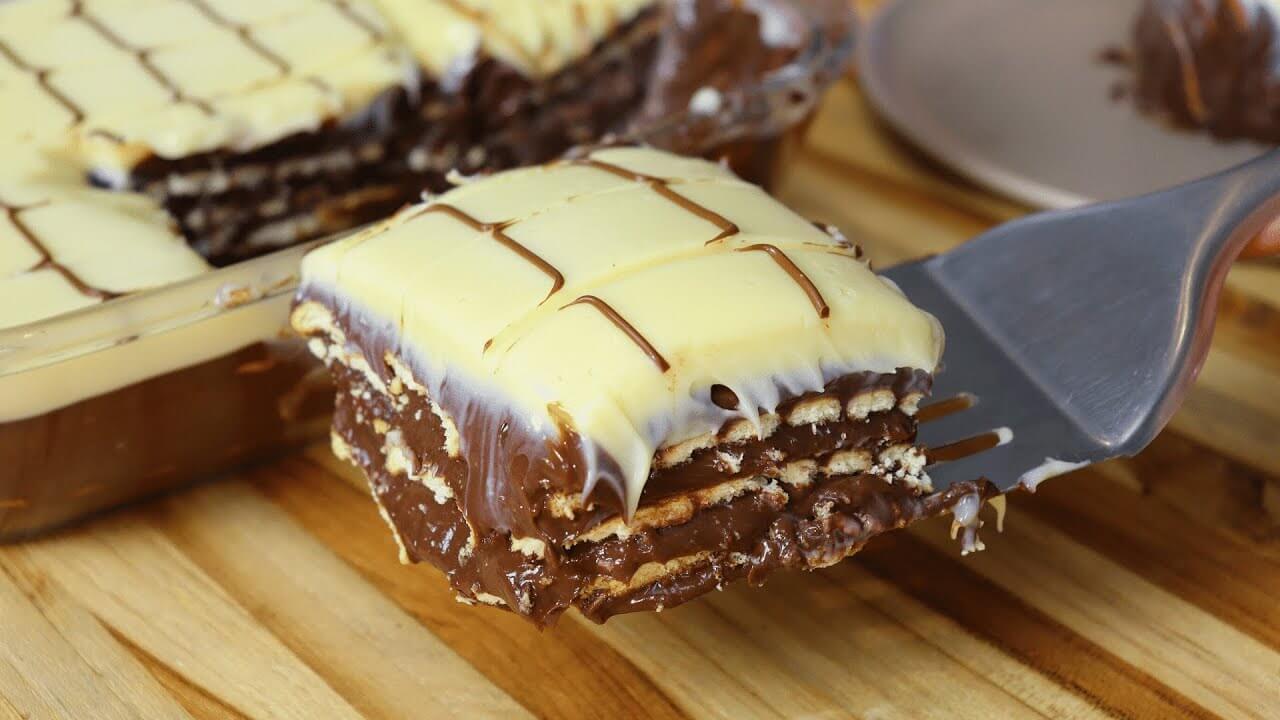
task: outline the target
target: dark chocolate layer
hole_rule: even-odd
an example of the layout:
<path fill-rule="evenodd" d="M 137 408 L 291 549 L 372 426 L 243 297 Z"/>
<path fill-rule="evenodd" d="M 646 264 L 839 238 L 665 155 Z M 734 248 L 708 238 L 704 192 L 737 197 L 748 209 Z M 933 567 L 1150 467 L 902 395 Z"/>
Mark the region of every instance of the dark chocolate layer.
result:
<path fill-rule="evenodd" d="M 579 497 L 587 483 L 588 460 L 570 423 L 561 424 L 556 442 L 526 430 L 527 420 L 496 404 L 477 401 L 466 386 L 446 384 L 432 400 L 451 418 L 459 435 L 460 453 L 454 458 L 444 454 L 448 431 L 426 398 L 408 388 L 398 395 L 396 407 L 361 375 L 337 363 L 329 364 L 339 387 L 339 407 L 346 392 L 364 398 L 358 412 L 336 414 L 334 426 L 343 438 L 350 430 L 348 423 L 364 424 L 379 420 L 400 431 L 403 444 L 416 456 L 417 464 L 445 480 L 457 498 L 461 497 L 468 521 L 479 533 L 497 532 L 542 538 L 559 544 L 606 519 L 622 515 L 626 506 L 620 471 L 607 457 L 601 460 L 603 478 L 569 519 L 551 511 L 557 496 Z M 789 426 L 783 422 L 769 438 L 734 444 L 733 451 L 740 455 L 739 470 L 727 476 L 714 447 L 695 451 L 689 460 L 673 468 L 653 467 L 641 498 L 642 506 L 673 495 L 710 486 L 734 477 L 758 475 L 778 476 L 784 463 L 801 458 L 824 458 L 837 450 L 855 448 L 875 450 L 884 445 L 912 442 L 915 430 L 914 421 L 897 409 L 862 420 L 846 418 L 818 426 Z M 328 308 L 351 346 L 358 349 L 385 387 L 396 384 L 395 371 L 382 360 L 388 356 L 408 360 L 410 369 L 424 377 L 411 363 L 417 351 L 401 346 L 392 329 L 380 325 L 316 288 L 305 288 L 299 302 L 313 301 Z M 785 398 L 776 411 L 784 417 L 798 404 L 821 394 L 838 399 L 842 408 L 857 395 L 880 388 L 890 389 L 896 397 L 928 393 L 932 379 L 927 372 L 905 368 L 893 373 L 860 373 L 834 379 L 820 392 Z M 731 423 L 719 431 L 723 440 Z"/>
<path fill-rule="evenodd" d="M 1270 143 L 1280 143 L 1280 68 L 1277 64 L 1279 19 L 1275 10 L 1260 0 L 1147 0 L 1134 27 L 1135 96 L 1140 106 L 1181 127 L 1203 129 L 1220 138 L 1250 138 Z"/>
<path fill-rule="evenodd" d="M 409 386 L 383 393 L 362 373 L 335 361 L 329 366 L 338 387 L 334 428 L 343 450 L 366 474 L 409 560 L 429 562 L 444 571 L 461 597 L 500 603 L 542 624 L 574 605 L 598 621 L 617 613 L 674 606 L 728 581 L 745 577 L 757 583 L 777 569 L 822 567 L 853 553 L 874 535 L 944 511 L 966 494 L 991 492 L 986 483 L 959 484 L 942 493 L 925 494 L 906 482 L 891 483 L 874 474 L 815 474 L 801 482 L 786 481 L 786 466 L 796 460 L 815 460 L 819 466 L 839 450 L 860 449 L 872 458 L 885 448 L 914 442 L 916 422 L 896 407 L 859 419 L 843 418 L 820 424 L 792 426 L 782 422 L 768 437 L 726 441 L 727 422 L 716 445 L 694 451 L 687 461 L 652 469 L 636 517 L 654 510 L 658 521 L 634 524 L 620 533 L 599 532 L 599 527 L 622 516 L 623 499 L 603 482 L 568 515 L 562 503 L 579 498 L 585 481 L 585 462 L 571 433 L 562 433 L 558 441 L 524 436 L 517 418 L 484 409 L 485 402 L 433 398 L 438 407 Z M 351 315 L 326 297 L 303 296 L 331 308 L 351 350 L 357 348 L 384 387 L 397 387 L 396 374 L 381 358 L 406 356 L 386 330 Z M 928 391 L 929 375 L 906 369 L 890 374 L 858 373 L 834 380 L 819 394 L 838 399 L 842 408 L 853 398 L 883 387 L 898 397 Z M 461 452 L 452 457 L 445 451 L 450 433 L 437 410 L 455 422 Z M 409 469 L 387 466 L 392 446 L 411 459 Z M 779 410 L 781 415 L 819 392 L 788 399 Z M 537 543 L 542 554 L 529 554 L 512 539 Z M 637 572 L 652 574 L 653 579 L 634 579 Z"/>
<path fill-rule="evenodd" d="M 826 566 L 855 552 L 876 535 L 946 511 L 966 494 L 992 495 L 994 488 L 984 482 L 954 484 L 942 493 L 923 494 L 904 484 L 891 484 L 871 474 L 819 476 L 807 487 L 774 482 L 723 502 L 698 508 L 688 519 L 673 525 L 646 528 L 622 537 L 612 536 L 597 542 L 559 543 L 548 534 L 543 558 L 532 557 L 512 548 L 511 533 L 495 529 L 474 531 L 465 518 L 466 500 L 438 502 L 434 490 L 404 474 L 386 471 L 385 438 L 374 429 L 372 419 L 390 412 L 377 393 L 367 393 L 358 375 L 340 372 L 335 428 L 365 473 L 410 561 L 427 561 L 443 571 L 463 598 L 500 598 L 505 606 L 541 624 L 552 622 L 565 609 L 576 606 L 588 617 L 601 622 L 615 614 L 672 607 L 741 577 L 757 584 L 779 569 L 811 569 Z M 631 578 L 648 563 L 686 562 L 650 580 L 631 585 Z M 880 428 L 900 422 L 891 410 L 872 424 Z M 585 529 L 603 518 L 576 517 L 572 525 Z"/>

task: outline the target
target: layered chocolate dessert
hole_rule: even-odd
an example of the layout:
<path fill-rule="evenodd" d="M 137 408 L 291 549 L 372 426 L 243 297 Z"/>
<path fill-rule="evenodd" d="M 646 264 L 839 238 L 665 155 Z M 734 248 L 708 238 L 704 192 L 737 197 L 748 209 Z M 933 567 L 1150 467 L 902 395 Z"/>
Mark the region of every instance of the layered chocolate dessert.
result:
<path fill-rule="evenodd" d="M 273 453 L 311 433 L 332 397 L 326 375 L 297 339 L 282 335 L 300 253 L 279 253 L 250 264 L 233 262 L 296 241 L 360 225 L 450 184 L 518 163 L 542 161 L 622 128 L 663 126 L 654 142 L 723 158 L 762 177 L 774 169 L 780 134 L 800 121 L 846 57 L 851 17 L 841 0 L 802 5 L 770 0 L 577 0 L 573 2 L 514 0 L 14 0 L 0 5 L 0 468 L 0 541 L 31 535 L 101 509 Z M 793 70 L 782 85 L 760 81 L 783 63 Z M 699 124 L 686 122 L 696 105 Z"/>
<path fill-rule="evenodd" d="M 1134 27 L 1134 93 L 1141 108 L 1179 127 L 1202 129 L 1222 139 L 1247 138 L 1269 143 L 1280 143 L 1280 3 L 1273 0 L 1147 0 Z"/>
<path fill-rule="evenodd" d="M 445 572 L 462 602 L 496 605 L 545 624 L 572 606 L 599 622 L 617 613 L 668 608 L 742 577 L 757 584 L 778 568 L 823 568 L 857 551 L 873 536 L 991 492 L 985 483 L 960 484 L 935 493 L 925 472 L 926 456 L 915 444 L 917 407 L 928 393 L 943 341 L 936 321 L 875 275 L 844 237 L 813 225 L 717 164 L 636 148 L 612 148 L 553 164 L 497 174 L 406 209 L 368 232 L 309 253 L 291 322 L 330 369 L 338 389 L 332 448 L 363 470 L 406 562 L 427 561 Z"/>
<path fill-rule="evenodd" d="M 552 158 L 571 144 L 595 139 L 638 105 L 655 46 L 659 20 L 654 0 L 595 0 L 583 3 L 473 2 L 469 0 L 303 0 L 283 4 L 204 0 L 97 2 L 93 0 L 25 0 L 0 8 L 0 108 L 0 140 L 45 141 L 73 145 L 94 185 L 145 194 L 165 208 L 194 248 L 216 266 L 378 219 L 417 197 L 423 189 L 443 190 L 450 170 L 471 173 Z"/>

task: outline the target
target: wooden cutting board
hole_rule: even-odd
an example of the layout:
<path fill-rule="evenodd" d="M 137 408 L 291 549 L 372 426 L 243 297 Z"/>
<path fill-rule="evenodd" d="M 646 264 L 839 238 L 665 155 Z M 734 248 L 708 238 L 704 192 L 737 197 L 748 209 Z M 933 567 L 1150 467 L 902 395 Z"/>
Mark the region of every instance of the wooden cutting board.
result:
<path fill-rule="evenodd" d="M 354 476 L 318 445 L 262 468 L 110 516 L 50 539 L 0 549 L 0 718 L 691 717 L 756 718 L 1280 717 L 1280 533 L 1266 506 L 1280 507 L 1280 277 L 1280 265 L 1239 266 L 1231 278 L 1214 350 L 1199 384 L 1172 428 L 1136 460 L 1111 463 L 1048 482 L 1038 494 L 1014 497 L 1002 535 L 988 522 L 985 552 L 963 558 L 939 521 L 879 539 L 857 558 L 822 572 L 777 576 L 763 590 L 738 586 L 661 614 L 621 616 L 600 627 L 571 614 L 545 633 L 506 613 L 458 605 L 439 572 L 399 565 L 391 537 Z M 917 157 L 876 125 L 850 78 L 831 93 L 780 193 L 803 213 L 839 224 L 883 264 L 941 251 L 1023 210 L 967 185 Z"/>

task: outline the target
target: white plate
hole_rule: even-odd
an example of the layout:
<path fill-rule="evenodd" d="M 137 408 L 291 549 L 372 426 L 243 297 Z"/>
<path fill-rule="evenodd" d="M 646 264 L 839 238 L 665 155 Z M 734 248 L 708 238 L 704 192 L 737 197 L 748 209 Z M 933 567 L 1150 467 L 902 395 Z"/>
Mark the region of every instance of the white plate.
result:
<path fill-rule="evenodd" d="M 1111 90 L 1126 70 L 1099 61 L 1102 49 L 1125 46 L 1140 0 L 896 0 L 878 13 L 859 47 L 861 83 L 874 105 L 900 132 L 930 154 L 978 182 L 1035 207 L 1056 208 L 1137 195 L 1207 175 L 1255 157 L 1268 148 L 1255 142 L 1219 142 L 1203 134 L 1174 130 L 1137 113 L 1131 98 L 1113 99 Z"/>

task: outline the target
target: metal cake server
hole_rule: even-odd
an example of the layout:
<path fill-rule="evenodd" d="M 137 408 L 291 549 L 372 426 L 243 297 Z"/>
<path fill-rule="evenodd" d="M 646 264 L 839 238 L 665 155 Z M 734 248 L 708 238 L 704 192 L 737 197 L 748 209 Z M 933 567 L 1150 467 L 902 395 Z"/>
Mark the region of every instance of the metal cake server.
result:
<path fill-rule="evenodd" d="M 1005 491 L 1021 484 L 1031 489 L 1044 478 L 1114 457 L 1133 455 L 1146 446 L 1171 418 L 1202 365 L 1210 344 L 1218 298 L 1228 269 L 1255 235 L 1280 214 L 1280 153 L 1279 149 L 1236 168 L 1179 187 L 1130 200 L 1039 214 L 1002 225 L 947 253 L 885 271 L 914 302 L 934 314 L 946 330 L 947 346 L 932 396 L 938 401 L 921 410 L 921 443 L 932 449 L 929 473 L 938 491 L 957 481 L 986 477 Z M 1280 453 L 1280 427 L 1275 430 Z"/>

